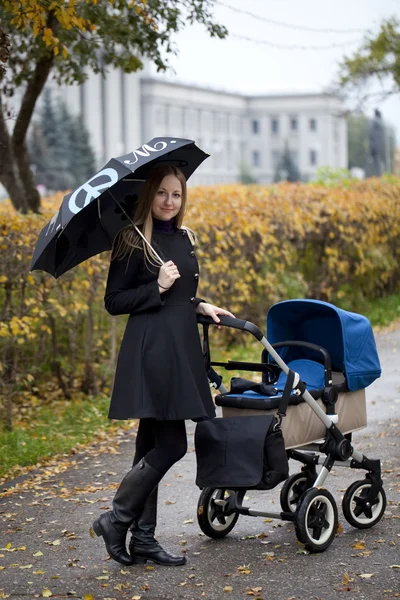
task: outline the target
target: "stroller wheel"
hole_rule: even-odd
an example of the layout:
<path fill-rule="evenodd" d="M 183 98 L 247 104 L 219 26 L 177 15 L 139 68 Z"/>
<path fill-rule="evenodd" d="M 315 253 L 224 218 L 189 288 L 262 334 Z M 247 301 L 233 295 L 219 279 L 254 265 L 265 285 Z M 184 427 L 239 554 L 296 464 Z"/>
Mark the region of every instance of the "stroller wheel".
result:
<path fill-rule="evenodd" d="M 280 501 L 281 507 L 284 512 L 289 512 L 294 513 L 301 496 L 307 489 L 311 487 L 314 479 L 312 480 L 303 472 L 299 472 L 289 477 L 284 483 L 281 489 L 280 496 Z"/>
<path fill-rule="evenodd" d="M 226 536 L 234 527 L 239 517 L 239 513 L 233 512 L 226 514 L 226 508 L 229 497 L 236 493 L 232 490 L 221 489 L 217 488 L 204 488 L 201 493 L 198 504 L 197 515 L 199 525 L 201 530 L 209 537 L 217 539 Z"/>
<path fill-rule="evenodd" d="M 328 548 L 332 542 L 336 534 L 338 523 L 338 513 L 336 503 L 331 493 L 325 489 L 311 488 L 304 493 L 297 507 L 294 517 L 295 528 L 297 537 L 300 542 L 304 543 L 305 548 L 313 552 L 322 552 Z"/>
<path fill-rule="evenodd" d="M 384 489 L 380 487 L 375 497 L 368 500 L 368 495 L 370 491 L 372 483 L 367 479 L 354 482 L 345 492 L 342 502 L 342 507 L 343 513 L 348 523 L 354 527 L 361 529 L 366 529 L 375 525 L 382 517 L 385 511 L 386 505 L 386 495 Z"/>

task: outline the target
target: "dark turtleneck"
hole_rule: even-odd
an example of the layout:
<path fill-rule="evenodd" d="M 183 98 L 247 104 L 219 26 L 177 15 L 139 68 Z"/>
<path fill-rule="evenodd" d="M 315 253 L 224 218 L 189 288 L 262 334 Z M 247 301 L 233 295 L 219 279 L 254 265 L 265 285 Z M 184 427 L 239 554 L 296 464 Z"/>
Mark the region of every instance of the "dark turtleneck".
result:
<path fill-rule="evenodd" d="M 167 221 L 165 221 L 158 219 L 153 216 L 153 228 L 155 231 L 159 231 L 165 233 L 173 233 L 175 230 L 175 217 Z"/>

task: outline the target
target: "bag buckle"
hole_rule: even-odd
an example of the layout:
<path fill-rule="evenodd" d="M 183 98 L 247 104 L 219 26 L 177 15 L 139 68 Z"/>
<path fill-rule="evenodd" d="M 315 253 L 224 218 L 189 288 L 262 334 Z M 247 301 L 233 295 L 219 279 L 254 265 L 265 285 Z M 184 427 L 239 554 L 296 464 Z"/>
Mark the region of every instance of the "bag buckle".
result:
<path fill-rule="evenodd" d="M 277 420 L 277 421 L 273 427 L 273 431 L 275 432 L 281 429 L 281 426 L 283 415 L 279 413 L 277 413 L 276 412 L 275 417 Z"/>

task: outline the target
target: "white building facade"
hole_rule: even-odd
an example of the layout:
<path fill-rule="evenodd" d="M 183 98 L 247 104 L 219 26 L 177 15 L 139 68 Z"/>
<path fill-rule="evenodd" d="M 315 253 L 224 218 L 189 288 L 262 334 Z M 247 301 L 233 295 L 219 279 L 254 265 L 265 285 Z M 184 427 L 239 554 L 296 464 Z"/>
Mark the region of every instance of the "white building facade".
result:
<path fill-rule="evenodd" d="M 81 114 L 88 131 L 101 168 L 111 157 L 129 152 L 155 137 L 172 136 L 194 139 L 199 147 L 212 155 L 191 178 L 190 183 L 205 185 L 240 182 L 245 174 L 261 184 L 272 182 L 283 152 L 286 146 L 304 181 L 313 179 L 320 165 L 334 168 L 347 167 L 347 130 L 343 104 L 337 96 L 328 93 L 314 94 L 250 96 L 171 82 L 141 73 L 128 75 L 114 69 L 105 77 L 92 74 L 83 85 L 58 88 L 57 93 L 66 103 L 72 113 Z"/>

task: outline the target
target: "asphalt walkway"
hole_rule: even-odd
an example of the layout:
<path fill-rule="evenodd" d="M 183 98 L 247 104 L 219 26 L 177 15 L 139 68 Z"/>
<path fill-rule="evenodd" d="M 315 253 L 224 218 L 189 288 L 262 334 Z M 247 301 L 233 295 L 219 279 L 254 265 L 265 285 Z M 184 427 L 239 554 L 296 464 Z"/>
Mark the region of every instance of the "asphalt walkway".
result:
<path fill-rule="evenodd" d="M 101 538 L 91 539 L 88 533 L 89 524 L 102 512 L 108 509 L 117 485 L 131 465 L 135 439 L 134 432 L 122 433 L 115 438 L 90 447 L 85 453 L 55 460 L 49 465 L 2 486 L 0 501 L 0 598 L 29 599 L 45 597 L 114 600 L 184 600 L 206 598 L 210 600 L 255 598 L 266 600 L 378 600 L 400 597 L 399 454 L 400 364 L 400 328 L 378 334 L 377 339 L 384 375 L 367 390 L 369 428 L 354 434 L 355 447 L 369 457 L 382 459 L 384 485 L 388 500 L 387 510 L 381 522 L 370 530 L 356 530 L 346 522 L 341 511 L 341 496 L 350 483 L 363 477 L 349 469 L 334 469 L 325 484 L 338 501 L 340 531 L 330 548 L 323 554 L 308 554 L 297 541 L 292 524 L 242 516 L 230 535 L 219 541 L 209 539 L 201 533 L 196 520 L 196 507 L 200 492 L 195 485 L 195 456 L 193 448 L 193 423 L 188 423 L 190 449 L 185 457 L 167 475 L 160 488 L 158 539 L 167 549 L 187 555 L 187 565 L 174 568 L 147 566 L 124 567 L 109 559 Z M 279 511 L 279 488 L 268 492 L 249 492 L 247 503 L 262 510 Z M 298 471 L 298 465 L 292 464 L 291 473 Z"/>

